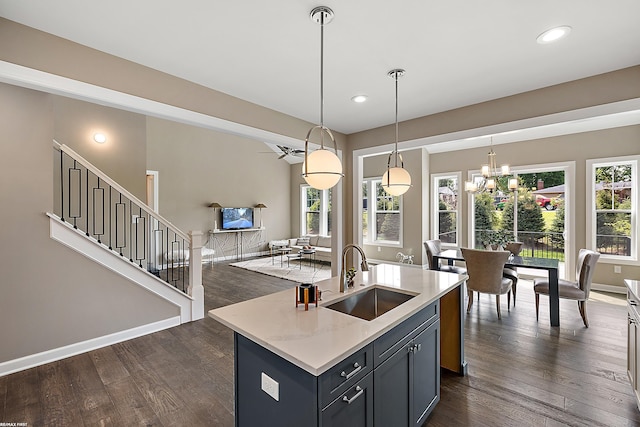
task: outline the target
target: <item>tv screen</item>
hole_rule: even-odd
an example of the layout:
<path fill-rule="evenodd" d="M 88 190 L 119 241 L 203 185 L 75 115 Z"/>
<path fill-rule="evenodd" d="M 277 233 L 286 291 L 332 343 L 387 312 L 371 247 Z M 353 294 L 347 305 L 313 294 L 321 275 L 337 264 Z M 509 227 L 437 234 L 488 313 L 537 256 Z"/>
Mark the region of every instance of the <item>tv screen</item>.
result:
<path fill-rule="evenodd" d="M 253 208 L 222 208 L 222 228 L 226 230 L 239 229 L 244 229 L 253 228 Z"/>

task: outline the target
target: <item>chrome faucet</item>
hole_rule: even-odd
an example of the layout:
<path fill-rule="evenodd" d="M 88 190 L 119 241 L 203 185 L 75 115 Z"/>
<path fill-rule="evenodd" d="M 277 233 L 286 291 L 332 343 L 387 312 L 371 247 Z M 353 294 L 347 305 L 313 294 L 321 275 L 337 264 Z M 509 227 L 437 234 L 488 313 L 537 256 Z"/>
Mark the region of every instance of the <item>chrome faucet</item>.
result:
<path fill-rule="evenodd" d="M 346 255 L 349 249 L 356 249 L 360 254 L 362 258 L 361 267 L 362 271 L 369 271 L 368 265 L 364 251 L 358 246 L 354 244 L 348 244 L 343 248 L 342 255 L 342 265 L 340 277 L 340 292 L 344 294 L 346 286 L 345 287 L 346 274 L 347 270 L 346 265 Z"/>

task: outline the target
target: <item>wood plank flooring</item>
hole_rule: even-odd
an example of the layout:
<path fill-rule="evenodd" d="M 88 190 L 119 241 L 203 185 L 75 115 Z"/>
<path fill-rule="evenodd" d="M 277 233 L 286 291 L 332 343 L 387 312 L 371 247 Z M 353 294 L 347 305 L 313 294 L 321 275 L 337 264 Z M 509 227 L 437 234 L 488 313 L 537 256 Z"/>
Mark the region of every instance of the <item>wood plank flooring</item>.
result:
<path fill-rule="evenodd" d="M 441 384 L 441 399 L 425 426 L 640 426 L 640 418 L 626 373 L 626 308 L 624 298 L 593 293 L 587 308 L 591 327 L 584 329 L 575 301 L 561 301 L 561 328 L 549 327 L 547 298 L 541 297 L 541 320 L 537 323 L 531 282 L 521 281 L 518 286 L 517 306 L 508 312 L 502 301 L 502 320 L 497 319 L 494 296 L 482 295 L 465 317 L 466 353 L 470 373 L 465 378 L 444 371 Z M 0 422 L 26 423 L 30 426 L 233 426 L 233 336 L 229 329 L 207 317 L 201 320 L 0 378 Z M 203 268 L 206 310 L 294 287 L 292 282 L 217 263 Z"/>

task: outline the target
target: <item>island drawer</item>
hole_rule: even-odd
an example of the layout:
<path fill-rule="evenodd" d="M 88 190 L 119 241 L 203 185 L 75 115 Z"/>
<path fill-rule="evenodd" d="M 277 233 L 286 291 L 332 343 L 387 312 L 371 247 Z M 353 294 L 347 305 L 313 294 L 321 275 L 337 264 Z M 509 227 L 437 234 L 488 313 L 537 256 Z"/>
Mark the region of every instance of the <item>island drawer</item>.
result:
<path fill-rule="evenodd" d="M 402 323 L 375 340 L 374 345 L 374 366 L 376 367 L 409 341 L 416 334 L 421 330 L 435 322 L 439 317 L 439 301 L 435 301 Z"/>
<path fill-rule="evenodd" d="M 322 409 L 329 404 L 342 394 L 351 386 L 362 378 L 373 369 L 373 344 L 369 344 L 363 348 L 337 364 L 319 377 L 318 383 L 320 406 Z"/>

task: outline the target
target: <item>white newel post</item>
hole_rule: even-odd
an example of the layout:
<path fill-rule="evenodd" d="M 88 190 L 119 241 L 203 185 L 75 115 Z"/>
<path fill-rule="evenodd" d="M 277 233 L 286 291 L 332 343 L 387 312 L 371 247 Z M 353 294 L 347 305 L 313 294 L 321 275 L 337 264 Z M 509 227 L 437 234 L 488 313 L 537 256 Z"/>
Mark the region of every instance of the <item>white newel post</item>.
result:
<path fill-rule="evenodd" d="M 204 289 L 202 283 L 202 239 L 203 233 L 200 231 L 189 231 L 190 241 L 190 258 L 191 262 L 189 264 L 189 281 L 188 294 L 193 298 L 192 313 L 192 321 L 204 318 Z"/>

